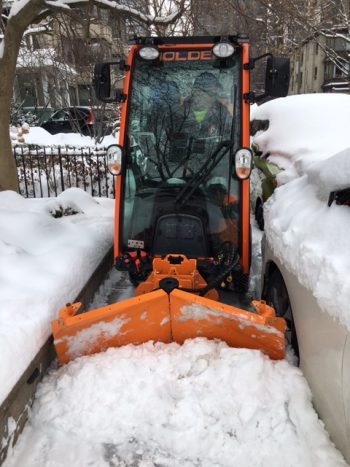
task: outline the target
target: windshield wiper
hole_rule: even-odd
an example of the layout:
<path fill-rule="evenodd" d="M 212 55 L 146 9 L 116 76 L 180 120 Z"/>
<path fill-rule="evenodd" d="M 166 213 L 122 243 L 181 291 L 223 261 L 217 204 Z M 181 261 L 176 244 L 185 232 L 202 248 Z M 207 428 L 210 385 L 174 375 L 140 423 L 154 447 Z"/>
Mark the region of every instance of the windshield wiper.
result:
<path fill-rule="evenodd" d="M 229 149 L 231 149 L 234 143 L 234 140 L 225 140 L 227 141 L 220 142 L 217 147 L 212 154 L 208 157 L 200 168 L 196 175 L 184 186 L 175 199 L 175 204 L 181 203 L 179 204 L 182 205 L 186 203 L 193 193 L 212 171 L 216 166 L 222 159 Z"/>

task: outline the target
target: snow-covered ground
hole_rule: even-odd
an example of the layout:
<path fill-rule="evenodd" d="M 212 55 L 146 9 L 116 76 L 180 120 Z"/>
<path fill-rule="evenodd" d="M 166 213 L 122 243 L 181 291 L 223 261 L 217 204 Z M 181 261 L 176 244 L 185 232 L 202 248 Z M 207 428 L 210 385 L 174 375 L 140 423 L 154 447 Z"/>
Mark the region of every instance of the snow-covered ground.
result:
<path fill-rule="evenodd" d="M 258 351 L 228 348 L 224 343 L 199 339 L 185 342 L 184 346 L 147 343 L 138 347 L 131 345 L 89 357 L 82 357 L 56 371 L 52 371 L 39 388 L 32 415 L 15 451 L 5 463 L 5 467 L 85 466 L 108 467 L 134 466 L 139 467 L 224 467 L 240 466 L 293 467 L 338 467 L 346 465 L 341 456 L 331 444 L 323 427 L 311 405 L 311 394 L 300 370 L 284 361 L 273 362 Z"/>
<path fill-rule="evenodd" d="M 20 129 L 21 142 L 28 145 L 51 146 L 55 147 L 59 146 L 63 147 L 65 146 L 91 148 L 104 148 L 114 144 L 118 144 L 119 136 L 118 132 L 115 136 L 111 135 L 105 136 L 100 143 L 96 143 L 94 139 L 89 136 L 85 136 L 78 133 L 60 133 L 53 135 L 48 132 L 44 129 L 40 127 L 30 127 L 26 124 L 25 129 L 30 132 L 24 134 Z M 18 140 L 18 129 L 14 127 L 11 131 L 11 137 L 13 141 L 13 144 L 17 144 Z"/>
<path fill-rule="evenodd" d="M 254 109 L 252 118 L 270 121 L 269 129 L 254 136 L 253 141 L 268 158 L 286 170 L 277 176 L 279 187 L 265 205 L 264 210 L 266 236 L 275 253 L 289 271 L 295 274 L 303 285 L 311 291 L 318 301 L 320 308 L 338 320 L 350 330 L 350 315 L 347 305 L 350 301 L 350 281 L 348 273 L 350 269 L 350 256 L 344 253 L 350 251 L 350 212 L 348 206 L 339 206 L 334 203 L 328 208 L 328 198 L 331 191 L 350 187 L 350 144 L 349 140 L 350 96 L 337 94 L 313 94 L 293 96 L 272 101 Z"/>
<path fill-rule="evenodd" d="M 56 317 L 58 309 L 68 302 L 74 300 L 94 270 L 112 245 L 113 239 L 113 199 L 94 199 L 81 190 L 72 188 L 53 199 L 25 199 L 14 192 L 0 192 L 0 382 L 0 403 L 4 400 L 38 351 L 50 335 L 50 320 Z M 55 218 L 52 214 L 58 216 L 60 212 L 64 216 Z"/>

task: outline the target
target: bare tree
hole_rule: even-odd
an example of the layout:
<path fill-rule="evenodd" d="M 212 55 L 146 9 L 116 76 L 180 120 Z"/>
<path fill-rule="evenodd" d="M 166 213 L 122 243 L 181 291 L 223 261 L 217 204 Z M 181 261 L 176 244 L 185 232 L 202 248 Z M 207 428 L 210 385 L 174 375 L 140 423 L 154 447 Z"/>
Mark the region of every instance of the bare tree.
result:
<path fill-rule="evenodd" d="M 290 53 L 294 47 L 301 45 L 304 41 L 312 38 L 324 52 L 327 59 L 334 63 L 344 74 L 349 75 L 349 64 L 348 55 L 343 52 L 350 47 L 350 0 L 255 0 L 260 5 L 264 14 L 258 18 L 264 26 L 266 33 L 263 37 L 268 48 L 279 52 Z M 237 7 L 241 2 L 237 0 L 228 0 Z M 339 41 L 343 41 L 345 47 L 339 47 Z"/>
<path fill-rule="evenodd" d="M 45 18 L 53 17 L 59 14 L 69 14 L 76 9 L 87 3 L 80 0 L 29 0 L 25 2 L 17 1 L 11 2 L 7 0 L 6 9 L 4 2 L 0 0 L 0 9 L 2 13 L 0 25 L 1 29 L 0 34 L 0 137 L 1 144 L 0 151 L 0 190 L 12 189 L 17 191 L 17 176 L 15 162 L 13 158 L 9 132 L 11 100 L 16 69 L 16 63 L 22 39 L 29 26 L 40 24 Z M 169 15 L 161 17 L 141 12 L 118 1 L 106 0 L 91 0 L 90 4 L 95 4 L 104 8 L 109 8 L 113 10 L 124 18 L 130 18 L 138 21 L 148 27 L 160 25 L 165 26 L 173 23 L 181 17 L 184 11 L 185 0 L 173 0 L 174 9 Z"/>

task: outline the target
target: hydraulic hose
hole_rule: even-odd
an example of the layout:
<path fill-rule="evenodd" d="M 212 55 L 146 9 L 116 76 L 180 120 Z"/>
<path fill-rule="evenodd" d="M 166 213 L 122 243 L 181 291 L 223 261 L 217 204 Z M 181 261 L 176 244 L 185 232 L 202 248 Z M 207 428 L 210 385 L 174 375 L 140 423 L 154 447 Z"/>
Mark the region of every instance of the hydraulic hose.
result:
<path fill-rule="evenodd" d="M 238 264 L 239 262 L 239 256 L 236 252 L 232 251 L 229 255 L 227 259 L 227 263 L 221 273 L 212 280 L 213 281 L 208 282 L 207 286 L 200 291 L 199 292 L 200 296 L 204 296 L 208 291 L 215 288 L 221 284 L 221 283 Z"/>
<path fill-rule="evenodd" d="M 181 289 L 181 290 L 192 293 L 199 293 L 200 296 L 204 296 L 208 291 L 215 288 L 221 284 L 221 283 L 238 264 L 239 262 L 239 255 L 233 250 L 229 253 L 225 262 L 225 266 L 221 273 L 208 283 L 204 288 L 198 289 Z"/>

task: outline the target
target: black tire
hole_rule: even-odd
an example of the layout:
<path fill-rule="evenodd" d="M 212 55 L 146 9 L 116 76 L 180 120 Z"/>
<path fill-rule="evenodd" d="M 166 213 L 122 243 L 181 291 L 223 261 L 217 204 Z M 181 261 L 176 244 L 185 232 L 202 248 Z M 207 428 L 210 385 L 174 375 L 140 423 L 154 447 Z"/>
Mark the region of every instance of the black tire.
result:
<path fill-rule="evenodd" d="M 259 197 L 256 202 L 255 211 L 255 219 L 257 223 L 260 230 L 263 231 L 264 231 L 264 219 L 263 202 Z"/>
<path fill-rule="evenodd" d="M 292 309 L 289 298 L 287 289 L 281 273 L 275 269 L 269 277 L 266 285 L 264 288 L 263 298 L 268 304 L 274 307 L 277 316 L 283 317 L 286 321 L 287 325 L 286 336 L 287 345 L 291 346 L 297 359 L 297 363 L 299 364 L 299 349 L 297 335 L 293 315 Z"/>

